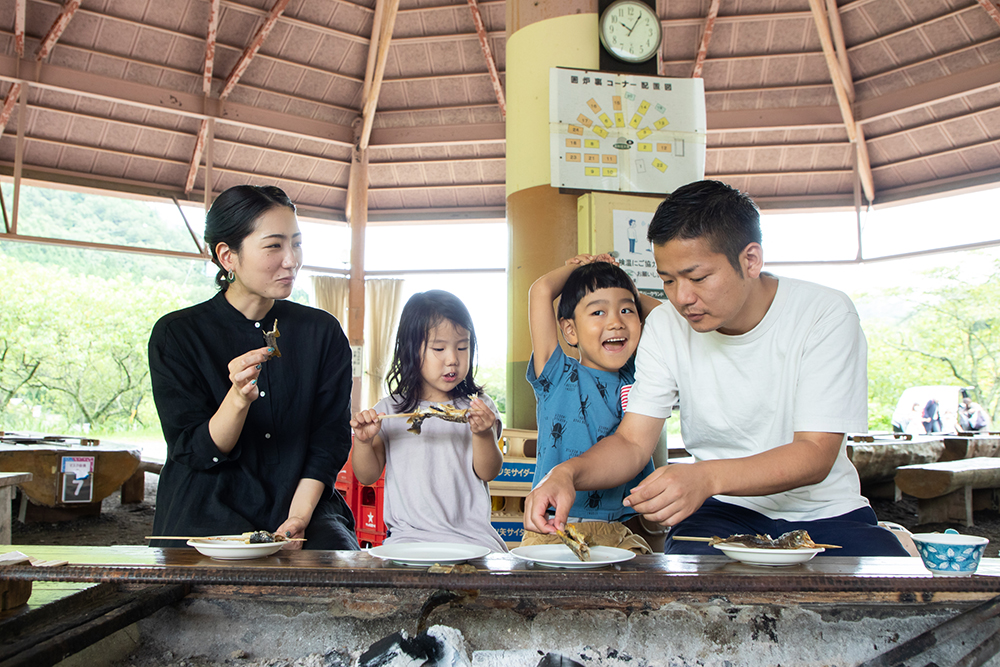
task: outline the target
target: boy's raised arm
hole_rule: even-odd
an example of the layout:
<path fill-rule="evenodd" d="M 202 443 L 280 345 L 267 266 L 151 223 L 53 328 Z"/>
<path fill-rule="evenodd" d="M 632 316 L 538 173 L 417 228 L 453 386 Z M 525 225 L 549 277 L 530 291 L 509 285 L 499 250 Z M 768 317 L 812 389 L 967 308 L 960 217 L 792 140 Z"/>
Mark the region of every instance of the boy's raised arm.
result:
<path fill-rule="evenodd" d="M 566 261 L 565 265 L 544 275 L 534 282 L 529 289 L 529 331 L 531 339 L 534 371 L 536 376 L 541 375 L 547 362 L 559 344 L 559 324 L 555 313 L 554 302 L 561 292 L 570 274 L 579 266 L 597 261 L 613 261 L 609 255 L 597 255 L 581 254 Z"/>

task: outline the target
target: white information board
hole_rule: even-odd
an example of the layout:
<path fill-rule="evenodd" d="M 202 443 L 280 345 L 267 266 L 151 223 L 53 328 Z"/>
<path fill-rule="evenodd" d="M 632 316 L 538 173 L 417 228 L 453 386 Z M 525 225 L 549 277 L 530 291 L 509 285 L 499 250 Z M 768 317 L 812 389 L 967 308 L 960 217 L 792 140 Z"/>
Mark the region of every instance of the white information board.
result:
<path fill-rule="evenodd" d="M 668 193 L 685 184 L 704 179 L 707 123 L 706 119 L 703 80 L 603 73 L 597 71 L 551 68 L 550 73 L 550 134 L 551 184 L 556 187 L 627 192 Z"/>
<path fill-rule="evenodd" d="M 637 288 L 642 292 L 658 298 L 665 298 L 662 279 L 657 272 L 651 246 L 647 239 L 648 227 L 653 214 L 645 211 L 613 210 L 613 245 L 621 268 L 631 277 Z"/>

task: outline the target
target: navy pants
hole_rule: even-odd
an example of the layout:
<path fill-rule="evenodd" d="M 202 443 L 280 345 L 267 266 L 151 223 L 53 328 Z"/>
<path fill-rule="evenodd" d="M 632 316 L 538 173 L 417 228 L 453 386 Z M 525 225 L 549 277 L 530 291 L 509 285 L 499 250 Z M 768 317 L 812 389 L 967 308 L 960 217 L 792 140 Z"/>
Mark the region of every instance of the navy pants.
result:
<path fill-rule="evenodd" d="M 734 534 L 768 534 L 774 538 L 794 530 L 807 530 L 814 542 L 839 545 L 841 549 L 828 549 L 818 556 L 910 556 L 890 530 L 878 527 L 876 515 L 870 507 L 861 508 L 840 516 L 810 521 L 788 521 L 771 518 L 749 509 L 710 498 L 695 513 L 673 527 L 664 547 L 664 554 L 691 554 L 720 555 L 720 551 L 706 543 L 671 540 L 674 535 L 706 537 L 718 536 L 724 538 Z"/>

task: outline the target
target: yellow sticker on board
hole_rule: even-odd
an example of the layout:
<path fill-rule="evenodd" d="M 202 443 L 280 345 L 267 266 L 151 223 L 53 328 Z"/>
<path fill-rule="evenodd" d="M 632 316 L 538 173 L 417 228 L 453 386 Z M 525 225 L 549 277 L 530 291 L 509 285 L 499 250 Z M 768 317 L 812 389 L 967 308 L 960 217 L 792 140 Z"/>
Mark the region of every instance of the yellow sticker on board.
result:
<path fill-rule="evenodd" d="M 600 167 L 585 167 L 585 176 L 600 176 Z"/>
<path fill-rule="evenodd" d="M 653 166 L 660 171 L 663 172 L 667 169 L 667 165 L 658 159 L 654 159 L 652 163 Z"/>
<path fill-rule="evenodd" d="M 618 112 L 614 114 L 615 122 L 615 127 L 624 127 L 625 125 L 624 117 L 623 113 Z"/>
<path fill-rule="evenodd" d="M 609 167 L 604 167 L 602 175 L 605 177 L 617 177 L 617 168 Z"/>
<path fill-rule="evenodd" d="M 644 115 L 650 107 L 650 103 L 646 100 L 642 101 L 637 109 L 637 113 Z"/>
<path fill-rule="evenodd" d="M 633 128 L 638 128 L 642 120 L 642 116 L 638 114 L 634 114 L 629 124 Z"/>
<path fill-rule="evenodd" d="M 637 144 L 638 151 L 643 152 L 652 152 L 652 143 L 645 143 L 641 142 Z"/>
<path fill-rule="evenodd" d="M 643 139 L 647 137 L 652 133 L 652 129 L 646 127 L 639 130 L 636 135 L 639 139 Z"/>
<path fill-rule="evenodd" d="M 603 128 L 599 126 L 592 127 L 594 133 L 604 138 L 608 137 L 608 131 Z"/>
<path fill-rule="evenodd" d="M 584 148 L 600 148 L 600 140 L 590 139 L 584 139 Z"/>
<path fill-rule="evenodd" d="M 599 118 L 605 127 L 612 127 L 613 123 L 612 119 L 605 113 L 601 113 Z"/>
<path fill-rule="evenodd" d="M 662 129 L 666 126 L 669 125 L 669 121 L 665 118 L 661 118 L 653 123 L 656 129 Z"/>

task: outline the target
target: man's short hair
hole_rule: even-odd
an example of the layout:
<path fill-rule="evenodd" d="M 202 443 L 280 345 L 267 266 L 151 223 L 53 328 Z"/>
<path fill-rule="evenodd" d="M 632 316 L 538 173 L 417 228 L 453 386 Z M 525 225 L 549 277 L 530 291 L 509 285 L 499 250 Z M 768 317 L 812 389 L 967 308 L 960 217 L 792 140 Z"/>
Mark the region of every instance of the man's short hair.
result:
<path fill-rule="evenodd" d="M 573 319 L 576 307 L 585 296 L 600 289 L 609 288 L 622 288 L 627 290 L 631 293 L 636 305 L 637 312 L 641 315 L 639 294 L 632 280 L 624 270 L 610 263 L 604 262 L 593 262 L 580 266 L 571 272 L 561 292 L 557 314 L 559 319 Z"/>
<path fill-rule="evenodd" d="M 749 196 L 719 181 L 704 180 L 682 186 L 666 197 L 653 216 L 648 229 L 648 240 L 655 245 L 662 245 L 674 239 L 690 239 L 705 238 L 713 252 L 724 254 L 737 272 L 742 277 L 739 256 L 749 243 L 762 243 L 758 208 Z"/>

